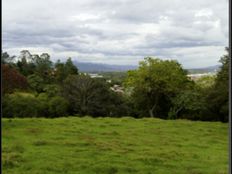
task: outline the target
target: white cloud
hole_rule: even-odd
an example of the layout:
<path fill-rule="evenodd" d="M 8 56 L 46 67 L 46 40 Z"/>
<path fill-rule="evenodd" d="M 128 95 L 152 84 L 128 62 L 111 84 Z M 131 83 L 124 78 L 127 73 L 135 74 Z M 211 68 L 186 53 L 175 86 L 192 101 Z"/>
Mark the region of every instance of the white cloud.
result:
<path fill-rule="evenodd" d="M 210 9 L 201 9 L 203 10 L 199 10 L 196 14 L 195 12 L 195 17 L 208 17 L 208 18 L 212 16 L 213 14 L 212 10 Z"/>
<path fill-rule="evenodd" d="M 45 0 L 47 2 L 34 0 L 3 0 L 3 23 L 3 50 L 16 55 L 23 49 L 27 49 L 35 53 L 48 52 L 53 60 L 71 57 L 83 61 L 98 62 L 116 64 L 136 64 L 146 56 L 153 56 L 163 58 L 175 58 L 186 67 L 194 67 L 212 65 L 216 64 L 220 57 L 224 52 L 224 47 L 228 45 L 228 0 L 219 1 L 215 0 L 191 0 L 187 1 L 175 0 L 167 0 L 163 1 L 153 0 L 120 0 L 116 1 L 102 0 L 89 0 L 81 1 L 71 0 L 67 1 L 63 0 Z"/>

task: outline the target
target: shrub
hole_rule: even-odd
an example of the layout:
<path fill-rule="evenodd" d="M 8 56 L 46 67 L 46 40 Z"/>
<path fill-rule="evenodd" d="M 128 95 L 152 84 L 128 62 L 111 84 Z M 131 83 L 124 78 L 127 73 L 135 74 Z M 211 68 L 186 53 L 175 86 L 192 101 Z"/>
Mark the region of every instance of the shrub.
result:
<path fill-rule="evenodd" d="M 49 117 L 56 117 L 63 116 L 67 115 L 68 106 L 68 102 L 63 98 L 59 96 L 56 96 L 50 99 L 48 104 L 49 106 Z"/>
<path fill-rule="evenodd" d="M 6 117 L 37 117 L 38 115 L 38 111 L 39 101 L 32 95 L 24 95 L 16 93 L 14 94 L 12 94 L 4 96 L 3 101 L 3 116 Z"/>
<path fill-rule="evenodd" d="M 50 85 L 45 85 L 45 87 L 43 89 L 46 93 L 48 97 L 52 97 L 57 96 L 58 93 L 60 93 L 60 87 L 58 85 L 54 84 L 48 84 Z"/>
<path fill-rule="evenodd" d="M 48 104 L 49 98 L 47 94 L 45 93 L 40 93 L 37 97 L 38 103 L 39 101 L 38 110 L 38 115 L 46 117 L 49 117 L 49 108 Z"/>

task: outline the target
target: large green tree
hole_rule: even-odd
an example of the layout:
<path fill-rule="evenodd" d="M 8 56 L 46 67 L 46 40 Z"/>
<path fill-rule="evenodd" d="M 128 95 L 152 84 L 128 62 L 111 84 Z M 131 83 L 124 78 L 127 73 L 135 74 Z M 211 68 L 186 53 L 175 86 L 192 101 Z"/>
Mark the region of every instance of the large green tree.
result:
<path fill-rule="evenodd" d="M 46 53 L 41 54 L 40 56 L 36 56 L 34 61 L 35 61 L 36 68 L 36 72 L 39 76 L 43 78 L 43 79 L 46 83 L 50 83 L 52 79 L 52 65 L 53 65 L 51 60 L 50 59 L 50 55 Z"/>
<path fill-rule="evenodd" d="M 62 63 L 59 59 L 55 64 L 55 78 L 57 82 L 62 83 L 68 76 L 69 75 L 77 75 L 78 73 L 78 69 L 73 63 L 71 59 L 72 58 L 68 58 L 65 63 Z"/>
<path fill-rule="evenodd" d="M 73 111 L 81 115 L 102 116 L 106 116 L 110 114 L 109 108 L 110 98 L 110 90 L 105 81 L 104 81 L 100 79 L 94 79 L 86 75 L 81 74 L 79 75 L 69 75 L 65 80 L 63 86 L 63 93 L 64 97 L 68 100 Z"/>
<path fill-rule="evenodd" d="M 67 74 L 69 75 L 70 74 L 74 74 L 72 75 L 78 74 L 78 69 L 73 63 L 70 57 L 69 57 L 66 62 L 65 65 L 65 69 Z"/>
<path fill-rule="evenodd" d="M 35 71 L 36 66 L 34 61 L 33 60 L 33 55 L 31 55 L 31 53 L 27 50 L 23 50 L 20 52 L 20 56 L 18 58 L 19 60 L 17 62 L 17 68 L 19 69 L 20 73 L 24 75 L 25 76 L 27 76 L 33 74 Z"/>
<path fill-rule="evenodd" d="M 190 85 L 191 83 L 187 77 L 187 73 L 181 66 L 177 61 L 171 60 L 163 60 L 156 58 L 148 57 L 141 61 L 137 70 L 133 70 L 128 72 L 128 76 L 125 83 L 127 87 L 131 87 L 133 90 L 131 95 L 134 105 L 134 109 L 138 111 L 138 116 L 143 117 L 149 115 L 152 117 L 157 116 L 155 117 L 167 118 L 169 110 L 172 104 L 171 101 L 172 98 Z"/>
<path fill-rule="evenodd" d="M 214 115 L 214 120 L 219 120 L 225 122 L 227 122 L 229 117 L 229 74 L 229 50 L 230 49 L 226 48 L 227 54 L 221 57 L 220 62 L 222 65 L 218 73 L 217 74 L 214 85 L 210 91 L 208 96 L 206 99 L 208 102 L 208 108 L 210 112 L 210 114 Z"/>

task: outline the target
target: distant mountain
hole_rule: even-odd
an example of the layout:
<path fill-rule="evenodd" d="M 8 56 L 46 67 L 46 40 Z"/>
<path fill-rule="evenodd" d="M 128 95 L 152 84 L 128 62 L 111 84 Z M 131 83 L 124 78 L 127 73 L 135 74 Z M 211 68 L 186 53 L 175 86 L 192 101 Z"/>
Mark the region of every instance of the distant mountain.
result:
<path fill-rule="evenodd" d="M 73 62 L 78 68 L 80 72 L 93 72 L 97 73 L 102 72 L 120 72 L 137 69 L 138 67 L 139 66 L 131 65 L 114 65 L 98 63 L 93 63 L 85 62 L 73 61 Z M 221 65 L 213 65 L 215 66 L 210 66 L 202 68 L 196 68 L 186 69 L 190 75 L 191 74 L 204 73 L 215 72 L 219 70 L 220 66 Z"/>
<path fill-rule="evenodd" d="M 73 61 L 73 62 L 78 68 L 80 72 L 112 72 L 119 71 L 117 72 L 132 70 L 137 68 L 137 66 L 129 65 L 111 65 L 107 64 L 93 63 L 83 62 Z"/>
<path fill-rule="evenodd" d="M 204 73 L 217 72 L 220 68 L 221 65 L 213 65 L 215 66 L 210 66 L 202 68 L 199 68 L 187 69 L 189 73 L 189 74 Z"/>

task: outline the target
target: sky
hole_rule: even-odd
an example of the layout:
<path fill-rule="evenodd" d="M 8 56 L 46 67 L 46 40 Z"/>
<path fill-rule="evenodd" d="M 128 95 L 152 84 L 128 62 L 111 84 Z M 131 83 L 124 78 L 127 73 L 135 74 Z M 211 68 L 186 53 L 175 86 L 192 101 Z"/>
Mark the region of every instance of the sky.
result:
<path fill-rule="evenodd" d="M 28 50 L 33 54 L 49 53 L 53 61 L 59 59 L 63 61 L 70 57 L 74 60 L 85 62 L 125 65 L 137 65 L 144 57 L 153 56 L 164 60 L 169 59 L 173 59 L 178 61 L 186 68 L 196 68 L 217 65 L 220 58 L 225 52 L 225 47 L 228 46 L 229 31 L 228 20 L 229 15 L 228 8 L 229 4 L 228 0 L 131 0 L 30 0 L 2 0 L 2 43 L 3 51 L 7 51 L 11 55 L 19 55 L 21 50 Z"/>

